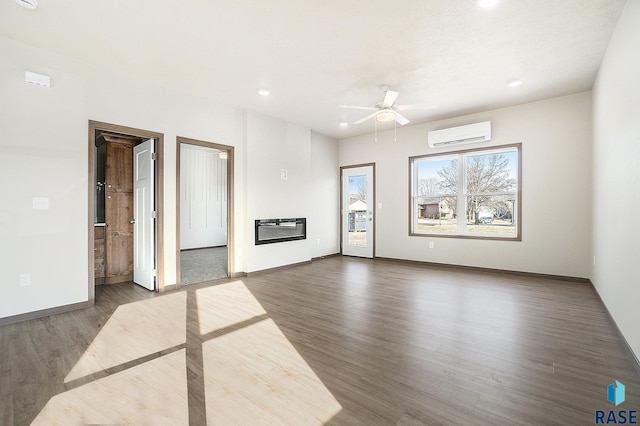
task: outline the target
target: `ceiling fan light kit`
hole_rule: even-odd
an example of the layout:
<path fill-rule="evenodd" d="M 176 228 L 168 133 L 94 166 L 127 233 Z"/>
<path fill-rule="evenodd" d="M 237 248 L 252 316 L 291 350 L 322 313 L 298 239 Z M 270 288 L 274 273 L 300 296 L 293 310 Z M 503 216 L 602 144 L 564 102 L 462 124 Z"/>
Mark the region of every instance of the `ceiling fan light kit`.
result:
<path fill-rule="evenodd" d="M 384 99 L 380 102 L 371 107 L 344 105 L 339 105 L 343 108 L 371 110 L 374 112 L 353 122 L 353 124 L 359 124 L 370 119 L 375 117 L 376 122 L 384 123 L 395 122 L 401 125 L 407 124 L 410 120 L 401 115 L 398 111 L 404 111 L 422 109 L 432 108 L 432 106 L 426 105 L 395 105 L 395 102 L 400 92 L 390 90 L 388 86 L 383 86 L 382 90 L 384 94 Z"/>
<path fill-rule="evenodd" d="M 395 112 L 390 110 L 383 110 L 376 114 L 376 120 L 379 122 L 386 123 L 391 122 L 395 120 L 396 116 Z"/>

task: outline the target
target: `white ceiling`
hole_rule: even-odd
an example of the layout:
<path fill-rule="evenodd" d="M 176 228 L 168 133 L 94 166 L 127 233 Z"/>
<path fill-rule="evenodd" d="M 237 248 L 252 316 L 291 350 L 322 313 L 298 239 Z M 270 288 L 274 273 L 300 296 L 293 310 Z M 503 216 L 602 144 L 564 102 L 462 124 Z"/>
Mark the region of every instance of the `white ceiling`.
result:
<path fill-rule="evenodd" d="M 167 88 L 256 111 L 308 127 L 320 133 L 340 138 L 373 132 L 373 121 L 341 128 L 338 122 L 357 120 L 368 112 L 339 108 L 341 104 L 372 106 L 384 98 L 380 88 L 384 84 L 400 92 L 397 104 L 430 104 L 434 109 L 402 112 L 412 124 L 582 91 L 592 87 L 601 59 L 624 4 L 625 0 L 501 0 L 494 8 L 482 9 L 472 0 L 40 0 L 38 9 L 30 11 L 19 6 L 12 0 L 0 1 L 0 35 L 84 61 L 91 65 L 107 65 L 117 72 Z M 506 87 L 507 80 L 520 77 L 524 84 L 515 88 Z M 269 87 L 270 97 L 257 96 L 257 88 Z"/>

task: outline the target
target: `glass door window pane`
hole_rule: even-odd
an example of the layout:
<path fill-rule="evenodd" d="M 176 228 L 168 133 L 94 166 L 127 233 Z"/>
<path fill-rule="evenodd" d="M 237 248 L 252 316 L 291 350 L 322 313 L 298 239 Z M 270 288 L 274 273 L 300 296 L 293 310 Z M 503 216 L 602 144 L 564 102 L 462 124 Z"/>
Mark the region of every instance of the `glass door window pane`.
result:
<path fill-rule="evenodd" d="M 366 247 L 367 243 L 366 232 L 368 215 L 367 217 L 367 175 L 356 175 L 349 177 L 348 190 L 348 198 L 349 202 L 348 209 L 348 213 L 349 217 L 348 222 L 349 227 L 347 244 L 351 246 L 361 246 Z"/>

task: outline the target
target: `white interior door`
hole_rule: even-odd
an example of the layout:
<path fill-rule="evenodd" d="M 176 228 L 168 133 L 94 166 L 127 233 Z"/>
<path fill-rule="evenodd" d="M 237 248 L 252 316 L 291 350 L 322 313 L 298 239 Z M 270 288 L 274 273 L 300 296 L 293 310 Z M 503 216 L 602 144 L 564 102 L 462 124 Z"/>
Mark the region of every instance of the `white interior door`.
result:
<path fill-rule="evenodd" d="M 150 290 L 155 290 L 155 199 L 154 195 L 155 169 L 153 161 L 154 143 L 153 138 L 134 147 L 134 238 L 134 282 Z"/>
<path fill-rule="evenodd" d="M 374 193 L 374 178 L 373 165 L 342 169 L 342 239 L 342 254 L 344 255 L 373 258 L 374 254 L 374 210 L 375 206 Z"/>

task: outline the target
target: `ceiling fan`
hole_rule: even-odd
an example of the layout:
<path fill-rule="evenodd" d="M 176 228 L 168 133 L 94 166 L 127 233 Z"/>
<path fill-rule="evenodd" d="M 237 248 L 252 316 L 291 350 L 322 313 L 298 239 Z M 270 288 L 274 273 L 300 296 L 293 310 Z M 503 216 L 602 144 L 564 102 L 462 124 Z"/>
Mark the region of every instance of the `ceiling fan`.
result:
<path fill-rule="evenodd" d="M 408 119 L 400 114 L 398 111 L 402 111 L 419 109 L 434 108 L 430 105 L 421 105 L 417 104 L 411 105 L 395 105 L 395 102 L 400 92 L 390 90 L 389 86 L 383 86 L 382 90 L 384 94 L 384 99 L 373 107 L 369 107 L 345 105 L 339 105 L 343 108 L 370 110 L 376 111 L 355 121 L 353 124 L 359 124 L 370 119 L 375 117 L 377 122 L 385 123 L 394 121 L 401 125 L 409 123 Z"/>

